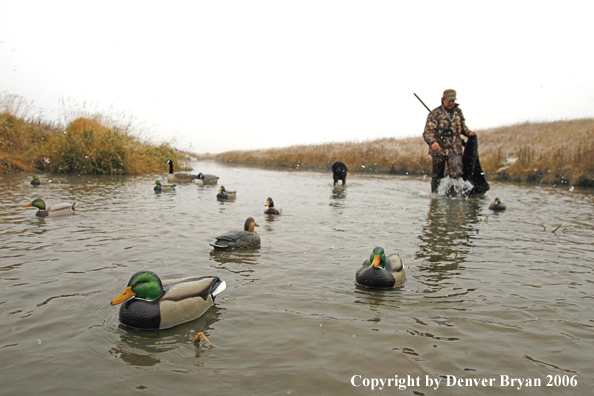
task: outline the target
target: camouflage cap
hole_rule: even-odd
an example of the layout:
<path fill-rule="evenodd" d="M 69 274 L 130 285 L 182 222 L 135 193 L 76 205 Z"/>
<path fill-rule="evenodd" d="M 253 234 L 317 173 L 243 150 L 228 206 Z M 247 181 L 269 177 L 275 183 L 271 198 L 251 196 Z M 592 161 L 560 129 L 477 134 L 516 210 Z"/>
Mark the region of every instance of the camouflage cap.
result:
<path fill-rule="evenodd" d="M 452 102 L 456 101 L 456 91 L 452 89 L 448 89 L 443 92 L 443 99 Z"/>

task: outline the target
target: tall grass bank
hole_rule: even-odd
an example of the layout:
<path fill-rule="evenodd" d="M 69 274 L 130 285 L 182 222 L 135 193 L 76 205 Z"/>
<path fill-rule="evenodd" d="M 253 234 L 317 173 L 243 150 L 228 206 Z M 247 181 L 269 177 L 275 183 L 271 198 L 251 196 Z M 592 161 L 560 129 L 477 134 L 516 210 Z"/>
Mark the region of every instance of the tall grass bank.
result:
<path fill-rule="evenodd" d="M 131 125 L 117 122 L 103 115 L 87 115 L 73 119 L 64 126 L 54 122 L 49 122 L 42 119 L 29 117 L 27 106 L 21 98 L 4 94 L 0 99 L 0 173 L 30 171 L 73 174 L 113 175 L 136 174 L 152 172 L 161 172 L 165 170 L 164 161 L 168 158 L 178 161 L 178 152 L 167 144 L 156 145 L 142 139 L 135 134 Z"/>
<path fill-rule="evenodd" d="M 594 118 L 562 121 L 534 123 L 525 123 L 477 131 L 481 164 L 488 180 L 513 181 L 533 183 L 564 184 L 579 186 L 594 186 Z M 419 137 L 400 139 L 390 138 L 361 142 L 331 143 L 270 149 L 226 152 L 215 156 L 215 160 L 226 163 L 279 168 L 330 170 L 332 163 L 337 160 L 345 162 L 351 172 L 431 175 L 431 158 L 428 154 L 428 147 L 422 138 L 420 130 Z"/>

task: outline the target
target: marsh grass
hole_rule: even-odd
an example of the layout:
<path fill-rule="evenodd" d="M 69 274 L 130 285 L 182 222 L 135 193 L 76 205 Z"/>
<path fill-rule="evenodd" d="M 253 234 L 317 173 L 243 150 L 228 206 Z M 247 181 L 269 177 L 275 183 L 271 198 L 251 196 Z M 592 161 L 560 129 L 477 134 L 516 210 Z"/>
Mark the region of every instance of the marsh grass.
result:
<path fill-rule="evenodd" d="M 594 119 L 579 119 L 577 120 L 519 124 L 477 131 L 481 164 L 488 180 L 514 181 L 555 184 L 561 183 L 582 186 L 594 186 Z M 231 151 L 216 155 L 214 159 L 221 162 L 264 167 L 329 170 L 336 159 L 345 162 L 351 172 L 431 175 L 431 158 L 428 154 L 428 148 L 421 136 L 402 139 L 388 138 L 361 142 L 327 143 L 319 145 L 294 146 L 283 148 L 242 151 Z"/>
<path fill-rule="evenodd" d="M 337 159 L 346 163 L 350 171 L 359 172 L 394 173 L 401 174 L 427 168 L 431 165 L 431 158 L 427 158 L 422 149 L 424 142 L 414 138 L 403 139 L 385 138 L 378 140 L 363 142 L 327 143 L 319 145 L 313 145 L 295 146 L 277 149 L 267 149 L 247 151 L 232 151 L 216 155 L 215 159 L 222 162 L 269 167 L 304 169 L 323 169 L 330 170 L 331 166 Z M 419 155 L 414 155 L 407 151 L 414 147 Z"/>
<path fill-rule="evenodd" d="M 45 122 L 41 120 L 27 120 L 20 118 L 8 113 L 0 113 L 0 173 L 36 169 L 40 159 L 37 153 L 57 134 L 57 128 L 51 123 Z"/>
<path fill-rule="evenodd" d="M 16 95 L 1 94 L 0 99 L 0 172 L 29 171 L 39 171 L 55 173 L 92 174 L 119 175 L 166 171 L 165 159 L 170 158 L 178 162 L 179 153 L 167 143 L 156 145 L 141 137 L 142 133 L 131 119 L 126 119 L 121 116 L 115 117 L 101 113 L 94 114 L 86 109 L 69 109 L 63 112 L 64 117 L 62 123 L 55 123 L 44 121 L 42 116 L 33 117 L 29 115 L 33 106 Z"/>
<path fill-rule="evenodd" d="M 481 158 L 481 164 L 492 180 L 508 180 L 533 183 L 564 184 L 587 186 L 594 186 L 594 119 L 579 119 L 577 120 L 559 121 L 543 123 L 525 123 L 512 126 L 489 129 L 482 132 L 479 137 Z"/>
<path fill-rule="evenodd" d="M 78 118 L 71 122 L 63 133 L 52 139 L 45 148 L 44 155 L 44 170 L 54 173 L 101 174 L 117 175 L 146 173 L 151 172 L 161 172 L 165 168 L 163 164 L 165 159 L 177 156 L 174 150 L 165 145 L 156 146 L 140 141 L 126 130 L 115 127 L 108 128 L 98 120 L 86 118 Z"/>

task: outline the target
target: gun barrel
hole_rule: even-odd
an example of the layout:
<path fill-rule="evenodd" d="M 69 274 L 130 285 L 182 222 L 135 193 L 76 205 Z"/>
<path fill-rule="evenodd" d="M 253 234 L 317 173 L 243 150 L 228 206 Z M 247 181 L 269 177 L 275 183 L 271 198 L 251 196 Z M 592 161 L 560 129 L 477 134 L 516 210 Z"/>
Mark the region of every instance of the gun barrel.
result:
<path fill-rule="evenodd" d="M 420 98 L 415 92 L 414 95 L 424 106 L 430 113 L 431 111 L 428 107 Z"/>

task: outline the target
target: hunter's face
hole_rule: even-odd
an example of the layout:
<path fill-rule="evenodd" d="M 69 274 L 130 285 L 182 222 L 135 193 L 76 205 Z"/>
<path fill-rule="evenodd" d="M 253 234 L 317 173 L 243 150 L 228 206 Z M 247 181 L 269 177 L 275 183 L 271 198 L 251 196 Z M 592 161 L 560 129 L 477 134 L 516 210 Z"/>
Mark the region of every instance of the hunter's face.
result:
<path fill-rule="evenodd" d="M 456 105 L 455 101 L 449 101 L 446 99 L 442 99 L 442 102 L 445 107 L 450 110 Z"/>

